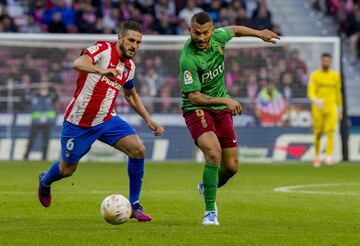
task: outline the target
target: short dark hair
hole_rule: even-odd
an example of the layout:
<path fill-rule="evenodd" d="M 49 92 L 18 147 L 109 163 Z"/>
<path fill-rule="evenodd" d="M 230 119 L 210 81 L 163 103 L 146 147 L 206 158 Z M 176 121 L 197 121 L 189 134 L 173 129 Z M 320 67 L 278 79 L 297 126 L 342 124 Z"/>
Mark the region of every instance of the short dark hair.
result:
<path fill-rule="evenodd" d="M 209 22 L 212 22 L 212 20 L 209 14 L 205 12 L 201 12 L 194 14 L 191 19 L 191 23 L 197 23 L 201 25 L 205 24 Z"/>
<path fill-rule="evenodd" d="M 133 21 L 127 21 L 122 24 L 121 33 L 122 31 L 122 33 L 128 30 L 131 30 L 136 31 L 142 33 L 143 33 L 143 27 L 141 23 Z"/>
<path fill-rule="evenodd" d="M 321 57 L 324 58 L 325 57 L 332 58 L 332 55 L 330 53 L 324 52 L 326 53 L 322 53 Z"/>

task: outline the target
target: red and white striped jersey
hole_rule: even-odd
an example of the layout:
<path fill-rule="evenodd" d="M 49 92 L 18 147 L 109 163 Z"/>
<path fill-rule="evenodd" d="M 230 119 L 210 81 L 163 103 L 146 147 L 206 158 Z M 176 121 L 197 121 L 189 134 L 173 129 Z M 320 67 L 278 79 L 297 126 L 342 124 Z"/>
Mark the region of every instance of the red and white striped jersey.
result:
<path fill-rule="evenodd" d="M 116 99 L 122 86 L 127 82 L 133 79 L 135 71 L 135 65 L 131 59 L 122 62 L 117 51 L 114 43 L 104 41 L 100 41 L 83 51 L 92 58 L 94 64 L 104 69 L 113 68 L 118 70 L 119 74 L 116 78 L 114 77 L 103 76 L 95 73 L 79 72 L 77 82 L 77 86 L 72 99 L 67 108 L 65 114 L 64 119 L 74 124 L 84 127 L 91 127 L 107 121 L 116 115 L 114 108 Z"/>

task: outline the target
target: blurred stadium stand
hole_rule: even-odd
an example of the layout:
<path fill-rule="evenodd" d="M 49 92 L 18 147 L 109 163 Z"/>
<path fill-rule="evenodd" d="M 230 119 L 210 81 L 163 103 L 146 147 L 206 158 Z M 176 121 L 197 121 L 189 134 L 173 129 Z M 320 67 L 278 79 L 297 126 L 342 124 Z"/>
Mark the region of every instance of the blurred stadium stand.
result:
<path fill-rule="evenodd" d="M 51 0 L 47 1 L 41 0 L 30 1 L 20 0 L 15 1 L 11 0 L 0 0 L 0 32 L 24 32 L 79 33 L 102 33 L 109 34 L 118 32 L 121 22 L 132 19 L 143 23 L 145 30 L 145 34 L 183 34 L 187 32 L 187 24 L 194 13 L 204 10 L 210 13 L 216 25 L 222 25 L 241 24 L 258 28 L 266 28 L 271 29 L 276 27 L 271 20 L 271 14 L 264 0 L 237 0 L 233 1 L 225 0 L 214 1 L 204 0 L 128 0 L 124 1 L 104 0 Z"/>
<path fill-rule="evenodd" d="M 273 14 L 273 18 L 274 22 L 281 23 L 281 28 L 283 35 L 290 36 L 338 36 L 342 37 L 342 55 L 343 75 L 346 82 L 346 87 L 348 110 L 350 116 L 360 116 L 360 108 L 356 105 L 360 105 L 360 99 L 359 95 L 360 87 L 360 64 L 359 60 L 360 44 L 360 37 L 358 34 L 360 31 L 360 18 L 355 27 L 350 27 L 350 22 L 355 21 L 352 17 L 356 11 L 360 11 L 360 5 L 358 0 L 303 0 L 305 1 L 289 0 L 285 1 L 279 0 L 267 0 L 267 5 Z"/>

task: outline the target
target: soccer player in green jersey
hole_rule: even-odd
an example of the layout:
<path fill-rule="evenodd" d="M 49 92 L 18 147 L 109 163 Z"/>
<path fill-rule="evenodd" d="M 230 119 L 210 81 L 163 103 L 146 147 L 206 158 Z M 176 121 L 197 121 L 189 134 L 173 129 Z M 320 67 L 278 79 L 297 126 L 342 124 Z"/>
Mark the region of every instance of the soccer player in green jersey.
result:
<path fill-rule="evenodd" d="M 206 12 L 201 12 L 194 15 L 191 20 L 191 24 L 189 28 L 190 38 L 186 41 L 181 51 L 179 59 L 179 66 L 181 82 L 182 102 L 182 108 L 186 124 L 197 146 L 202 150 L 206 162 L 203 173 L 203 181 L 198 186 L 200 194 L 203 195 L 205 202 L 205 215 L 201 224 L 208 225 L 218 225 L 216 203 L 216 195 L 217 189 L 225 184 L 238 170 L 238 158 L 237 139 L 234 131 L 232 115 L 241 115 L 242 108 L 240 103 L 230 98 L 225 86 L 224 59 L 224 52 L 225 44 L 234 37 L 247 36 L 257 37 L 267 42 L 276 43 L 276 39 L 279 39 L 278 35 L 271 31 L 267 30 L 260 31 L 241 26 L 230 26 L 215 29 L 210 16 Z"/>

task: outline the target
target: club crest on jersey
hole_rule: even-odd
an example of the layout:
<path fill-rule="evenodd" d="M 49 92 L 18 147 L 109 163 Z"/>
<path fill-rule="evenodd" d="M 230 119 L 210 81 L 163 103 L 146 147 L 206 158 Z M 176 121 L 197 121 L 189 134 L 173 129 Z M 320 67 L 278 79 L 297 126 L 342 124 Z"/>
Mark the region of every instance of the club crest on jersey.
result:
<path fill-rule="evenodd" d="M 185 71 L 184 74 L 184 80 L 185 84 L 189 84 L 193 83 L 193 81 L 191 73 L 189 71 Z"/>

